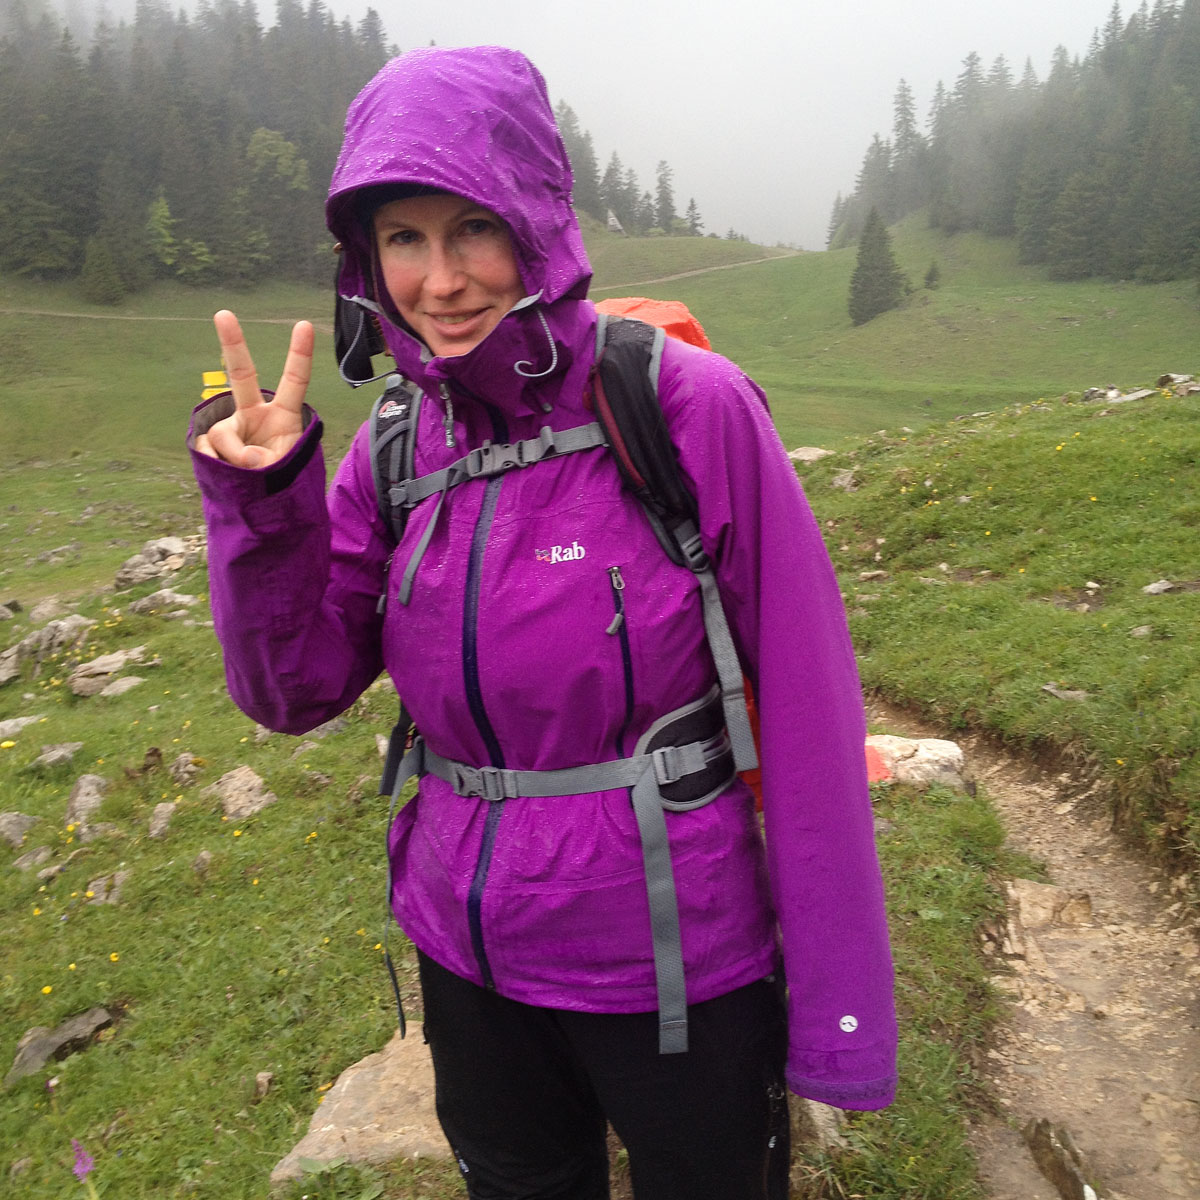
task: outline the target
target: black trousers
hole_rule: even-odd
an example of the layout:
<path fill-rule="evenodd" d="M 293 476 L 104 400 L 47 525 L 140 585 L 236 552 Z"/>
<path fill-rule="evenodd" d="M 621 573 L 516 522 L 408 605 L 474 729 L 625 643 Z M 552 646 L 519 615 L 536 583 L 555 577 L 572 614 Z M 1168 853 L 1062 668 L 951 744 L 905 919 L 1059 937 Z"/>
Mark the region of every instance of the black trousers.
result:
<path fill-rule="evenodd" d="M 659 1055 L 657 1013 L 591 1014 L 528 1006 L 484 990 L 419 954 L 427 1036 L 435 1068 L 437 1113 L 473 1200 L 606 1200 L 609 1196 L 606 1123 L 610 1123 L 627 1150 L 636 1200 L 787 1200 L 790 1130 L 783 1076 L 786 1033 L 781 984 L 769 978 L 689 1008 L 689 1052 Z"/>

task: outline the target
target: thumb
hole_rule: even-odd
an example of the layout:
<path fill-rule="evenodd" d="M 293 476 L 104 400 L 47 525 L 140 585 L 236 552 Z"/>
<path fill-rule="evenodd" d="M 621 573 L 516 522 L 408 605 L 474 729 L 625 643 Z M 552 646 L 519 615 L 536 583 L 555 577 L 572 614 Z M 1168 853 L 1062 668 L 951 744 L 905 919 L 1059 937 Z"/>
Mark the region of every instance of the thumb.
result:
<path fill-rule="evenodd" d="M 268 450 L 262 446 L 252 445 L 246 445 L 243 450 L 241 458 L 241 467 L 248 469 L 257 469 L 267 466 L 271 460 L 271 456 Z"/>

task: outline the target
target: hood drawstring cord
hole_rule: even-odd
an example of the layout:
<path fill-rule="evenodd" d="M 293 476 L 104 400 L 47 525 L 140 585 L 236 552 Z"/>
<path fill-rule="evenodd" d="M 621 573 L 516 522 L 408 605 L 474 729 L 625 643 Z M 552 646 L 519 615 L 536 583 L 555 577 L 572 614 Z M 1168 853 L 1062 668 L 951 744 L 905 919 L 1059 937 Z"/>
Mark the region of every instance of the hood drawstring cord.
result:
<path fill-rule="evenodd" d="M 532 379 L 541 378 L 549 375 L 556 369 L 558 361 L 558 353 L 556 344 L 542 309 L 538 307 L 536 312 L 550 347 L 551 359 L 549 366 L 545 370 L 538 372 L 525 369 L 533 366 L 532 360 L 522 360 L 515 363 L 513 369 L 519 375 L 525 378 Z M 552 409 L 552 405 L 543 399 L 542 404 L 543 411 L 549 413 Z"/>

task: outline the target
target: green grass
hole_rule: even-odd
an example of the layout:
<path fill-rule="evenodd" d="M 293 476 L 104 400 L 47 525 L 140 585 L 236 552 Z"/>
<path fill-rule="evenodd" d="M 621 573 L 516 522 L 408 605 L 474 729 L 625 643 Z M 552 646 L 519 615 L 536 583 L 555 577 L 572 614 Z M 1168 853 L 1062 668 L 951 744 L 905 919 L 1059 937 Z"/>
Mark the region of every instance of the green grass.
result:
<path fill-rule="evenodd" d="M 217 365 L 210 312 L 230 305 L 243 317 L 266 383 L 281 360 L 292 320 L 318 320 L 316 402 L 326 421 L 329 459 L 344 449 L 371 401 L 340 384 L 331 363 L 327 292 L 283 286 L 240 295 L 159 287 L 113 311 L 83 304 L 68 290 L 0 280 L 0 307 L 87 316 L 0 315 L 0 405 L 6 417 L 0 472 L 0 602 L 60 595 L 97 622 L 86 646 L 0 689 L 0 717 L 44 716 L 0 749 L 0 806 L 38 817 L 25 846 L 50 845 L 63 873 L 46 884 L 10 865 L 17 852 L 0 847 L 0 1071 L 24 1030 L 106 1003 L 118 1021 L 94 1046 L 17 1084 L 0 1107 L 0 1178 L 29 1158 L 16 1186 L 27 1200 L 73 1195 L 70 1138 L 79 1137 L 98 1160 L 94 1177 L 104 1198 L 265 1197 L 268 1171 L 302 1134 L 326 1087 L 342 1069 L 385 1044 L 395 1022 L 377 946 L 383 923 L 383 809 L 374 796 L 374 733 L 387 731 L 395 703 L 387 687 L 368 692 L 345 727 L 301 752 L 298 738 L 258 739 L 225 695 L 219 652 L 205 625 L 128 613 L 129 601 L 157 585 L 114 593 L 116 567 L 151 537 L 192 533 L 202 520 L 181 441 L 202 371 Z M 720 348 L 766 385 L 786 443 L 826 443 L 840 454 L 802 472 L 843 581 L 866 685 L 957 728 L 981 728 L 1096 779 L 1131 825 L 1173 862 L 1193 862 L 1198 838 L 1196 591 L 1147 598 L 1140 588 L 1161 577 L 1197 580 L 1194 401 L 1162 398 L 1110 410 L 1058 399 L 1092 384 L 1137 385 L 1192 366 L 1200 320 L 1191 286 L 1052 285 L 1014 262 L 1007 244 L 974 237 L 940 239 L 913 222 L 893 234 L 902 265 L 917 280 L 937 257 L 944 285 L 857 330 L 844 311 L 853 252 L 793 256 L 636 290 L 688 300 Z M 994 1011 L 975 931 L 1002 908 L 998 881 L 1014 871 L 986 798 L 876 789 L 893 925 L 903 1027 L 901 1097 L 891 1110 L 850 1119 L 851 1152 L 796 1157 L 795 1196 L 970 1200 L 981 1195 L 962 1131 L 972 1109 L 988 1101 L 975 1067 Z M 598 281 L 622 291 L 639 280 L 762 255 L 760 248 L 708 239 L 624 240 L 589 230 Z M 462 1196 L 453 1167 L 403 1162 L 377 1172 L 337 1166 L 288 1192 L 352 1200 Z M 130 668 L 147 682 L 118 699 L 76 699 L 62 684 L 74 661 L 145 642 L 158 664 Z M 281 801 L 242 826 L 230 826 L 201 788 L 243 762 L 259 772 Z M 101 814 L 117 834 L 82 846 L 62 824 L 71 784 L 86 770 L 110 781 Z M 202 757 L 199 785 L 179 788 L 163 770 L 141 772 L 149 748 Z M 119 907 L 88 905 L 90 882 L 121 868 L 132 872 Z M 48 770 L 32 766 L 44 743 L 83 741 L 73 766 Z M 145 834 L 155 804 L 181 797 L 166 840 Z M 25 613 L 0 625 L 0 649 L 31 629 Z M 860 489 L 850 495 L 830 486 L 834 472 L 852 467 Z M 1090 693 L 1085 701 L 1058 700 L 1040 689 L 1045 682 Z M 170 585 L 204 595 L 204 571 L 192 569 Z M 416 1014 L 413 964 L 402 953 L 402 986 Z M 255 1104 L 254 1075 L 274 1071 L 272 1092 Z M 206 876 L 191 866 L 203 849 L 214 855 Z"/>
<path fill-rule="evenodd" d="M 1181 584 L 1200 582 L 1195 475 L 1200 449 L 1195 400 L 1156 395 L 1146 401 L 1112 406 L 1069 400 L 1016 408 L 910 435 L 896 433 L 867 440 L 850 456 L 827 459 L 804 473 L 826 527 L 849 602 L 864 683 L 955 728 L 984 728 L 1019 748 L 1070 764 L 1079 778 L 1095 780 L 1112 797 L 1117 812 L 1166 861 L 1194 867 L 1200 857 L 1200 666 L 1196 633 L 1200 616 L 1200 590 L 1147 595 L 1142 588 L 1165 577 Z M 851 466 L 859 489 L 849 494 L 829 486 L 833 471 Z M 1044 684 L 1087 694 L 1085 699 L 1060 699 L 1042 689 Z M 880 568 L 888 577 L 863 581 L 859 574 Z"/>

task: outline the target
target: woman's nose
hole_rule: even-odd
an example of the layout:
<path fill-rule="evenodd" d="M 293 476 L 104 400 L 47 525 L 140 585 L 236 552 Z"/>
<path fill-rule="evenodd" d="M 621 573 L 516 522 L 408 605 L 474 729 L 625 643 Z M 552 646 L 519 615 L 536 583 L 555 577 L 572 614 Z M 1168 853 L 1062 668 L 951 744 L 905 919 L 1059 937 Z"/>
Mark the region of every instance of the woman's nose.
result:
<path fill-rule="evenodd" d="M 436 244 L 431 246 L 425 285 L 432 294 L 438 297 L 452 295 L 464 286 L 465 274 L 460 258 L 451 247 Z"/>

